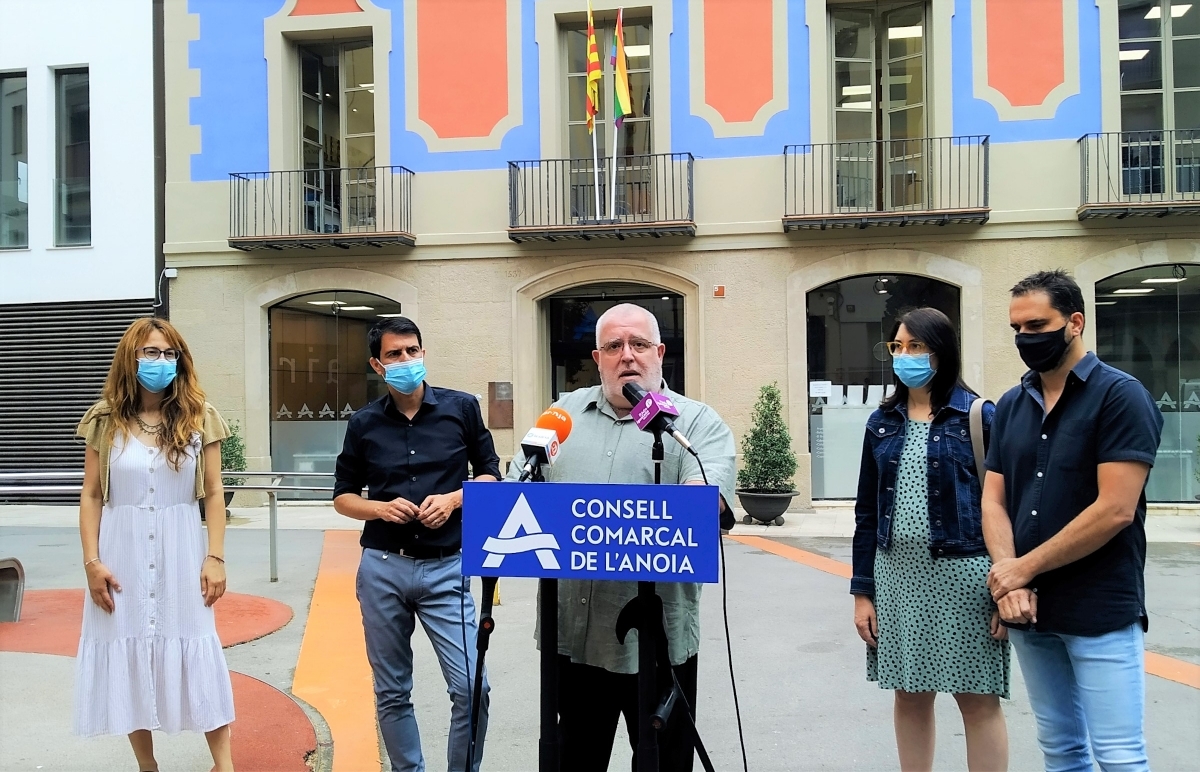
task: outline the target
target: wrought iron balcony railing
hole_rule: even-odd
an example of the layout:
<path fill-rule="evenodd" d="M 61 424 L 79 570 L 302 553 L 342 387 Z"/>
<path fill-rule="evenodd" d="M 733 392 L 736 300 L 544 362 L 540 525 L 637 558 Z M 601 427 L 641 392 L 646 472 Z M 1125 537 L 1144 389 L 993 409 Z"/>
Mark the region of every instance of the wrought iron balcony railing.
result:
<path fill-rule="evenodd" d="M 1200 129 L 1094 133 L 1080 137 L 1081 187 L 1081 204 L 1078 210 L 1079 219 L 1112 218 L 1121 219 L 1132 216 L 1200 215 Z"/>
<path fill-rule="evenodd" d="M 614 187 L 612 158 L 600 158 L 598 171 L 592 159 L 557 159 L 509 162 L 510 238 L 516 242 L 574 239 L 686 236 L 695 236 L 693 181 L 693 156 L 689 153 L 617 156 Z"/>
<path fill-rule="evenodd" d="M 413 245 L 415 241 L 412 228 L 412 171 L 400 166 L 237 173 L 230 174 L 230 246 L 243 250 L 266 249 L 368 246 L 380 247 L 389 244 Z"/>
<path fill-rule="evenodd" d="M 989 218 L 989 139 L 986 135 L 893 140 L 857 141 L 785 146 L 784 230 L 967 223 L 982 224 Z"/>

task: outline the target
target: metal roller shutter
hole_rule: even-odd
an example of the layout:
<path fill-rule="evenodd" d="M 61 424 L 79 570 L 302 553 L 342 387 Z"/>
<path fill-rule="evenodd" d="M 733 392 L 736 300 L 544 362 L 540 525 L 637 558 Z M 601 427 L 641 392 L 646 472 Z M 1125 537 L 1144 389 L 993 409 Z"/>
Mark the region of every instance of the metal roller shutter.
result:
<path fill-rule="evenodd" d="M 92 302 L 0 305 L 0 471 L 21 471 L 82 470 L 84 446 L 74 438 L 74 429 L 84 412 L 99 396 L 118 341 L 131 321 L 153 313 L 153 299 Z M 36 496 L 39 501 L 78 501 L 78 496 Z"/>

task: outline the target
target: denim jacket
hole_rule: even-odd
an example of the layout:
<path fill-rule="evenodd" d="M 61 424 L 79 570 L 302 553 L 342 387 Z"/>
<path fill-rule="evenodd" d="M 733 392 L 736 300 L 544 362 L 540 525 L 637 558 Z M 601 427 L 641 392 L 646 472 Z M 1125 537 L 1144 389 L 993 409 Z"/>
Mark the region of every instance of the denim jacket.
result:
<path fill-rule="evenodd" d="M 982 530 L 981 504 L 982 488 L 976 469 L 969 424 L 969 409 L 976 396 L 959 386 L 952 394 L 948 405 L 938 411 L 931 424 L 927 443 L 928 507 L 931 538 L 930 549 L 932 558 L 969 557 L 986 554 Z M 853 572 L 850 593 L 874 596 L 874 562 L 877 549 L 887 550 L 891 547 L 892 528 L 898 471 L 906 434 L 907 404 L 900 404 L 891 410 L 878 409 L 869 417 L 866 427 L 855 512 L 856 526 L 853 542 Z M 988 402 L 983 409 L 984 442 L 986 447 L 996 407 Z"/>

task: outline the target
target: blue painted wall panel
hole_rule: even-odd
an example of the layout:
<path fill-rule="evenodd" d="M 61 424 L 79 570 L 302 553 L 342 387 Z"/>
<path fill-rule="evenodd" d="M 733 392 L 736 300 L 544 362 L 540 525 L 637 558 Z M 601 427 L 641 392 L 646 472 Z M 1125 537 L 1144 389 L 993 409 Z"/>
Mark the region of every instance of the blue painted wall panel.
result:
<path fill-rule="evenodd" d="M 1093 0 L 1079 0 L 1079 50 L 1080 92 L 1067 98 L 1059 105 L 1053 118 L 1021 121 L 1001 121 L 995 108 L 990 103 L 974 97 L 971 0 L 957 0 L 952 24 L 953 52 L 953 111 L 954 131 L 955 135 L 988 134 L 993 143 L 1067 139 L 1078 139 L 1082 134 L 1101 131 L 1101 89 L 1099 35 L 1099 10 Z"/>

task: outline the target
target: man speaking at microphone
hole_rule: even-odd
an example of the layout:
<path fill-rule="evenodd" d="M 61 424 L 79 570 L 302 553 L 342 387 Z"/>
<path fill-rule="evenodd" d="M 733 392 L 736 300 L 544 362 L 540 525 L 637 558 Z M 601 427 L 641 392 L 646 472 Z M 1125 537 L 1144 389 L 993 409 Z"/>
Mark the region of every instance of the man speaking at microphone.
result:
<path fill-rule="evenodd" d="M 722 524 L 731 525 L 735 470 L 735 448 L 732 433 L 713 408 L 670 392 L 661 378 L 665 349 L 655 316 L 645 308 L 624 303 L 608 309 L 597 321 L 595 359 L 602 385 L 564 393 L 554 405 L 572 416 L 572 429 L 553 466 L 541 466 L 548 482 L 653 484 L 652 433 L 641 431 L 630 416 L 632 406 L 621 391 L 627 382 L 669 397 L 681 413 L 673 422 L 702 460 L 710 484 L 719 486 Z M 618 719 L 623 713 L 636 766 L 638 739 L 638 652 L 635 632 L 622 646 L 615 633 L 619 611 L 637 594 L 637 582 L 559 580 L 559 729 L 562 769 L 576 772 L 607 771 Z M 700 583 L 658 583 L 657 591 L 663 601 L 670 661 L 690 706 L 696 707 Z M 693 768 L 694 740 L 680 704 L 659 736 L 659 769 L 686 772 Z M 664 436 L 663 484 L 704 484 L 698 462 L 669 436 Z M 525 465 L 524 453 L 518 455 L 510 468 L 508 478 L 516 480 Z"/>
<path fill-rule="evenodd" d="M 499 459 L 475 396 L 426 384 L 421 332 L 409 318 L 397 317 L 380 320 L 368 332 L 371 368 L 386 381 L 388 393 L 357 411 L 348 422 L 343 449 L 337 460 L 333 508 L 342 515 L 365 522 L 360 543 L 363 548 L 356 585 L 375 688 L 379 728 L 394 772 L 417 772 L 426 768 L 412 703 L 413 669 L 412 634 L 419 619 L 435 648 L 452 701 L 447 757 L 450 772 L 463 772 L 469 751 L 471 690 L 476 658 L 476 614 L 467 579 L 462 576 L 461 547 L 462 483 L 468 479 L 468 463 L 478 481 L 499 480 Z M 488 713 L 487 686 L 482 695 L 473 770 L 479 770 Z"/>

